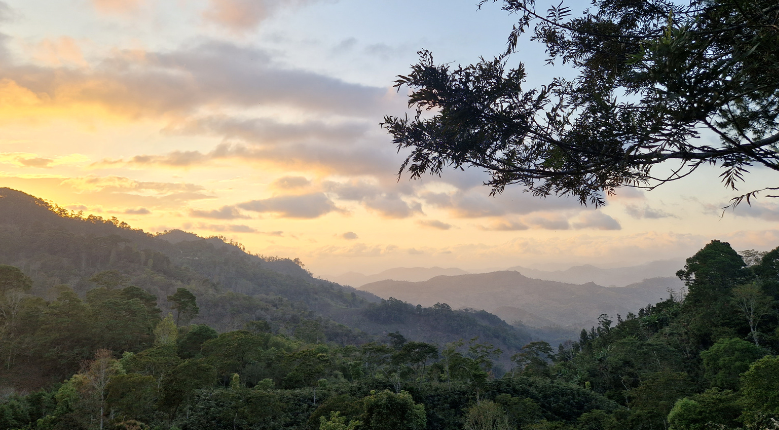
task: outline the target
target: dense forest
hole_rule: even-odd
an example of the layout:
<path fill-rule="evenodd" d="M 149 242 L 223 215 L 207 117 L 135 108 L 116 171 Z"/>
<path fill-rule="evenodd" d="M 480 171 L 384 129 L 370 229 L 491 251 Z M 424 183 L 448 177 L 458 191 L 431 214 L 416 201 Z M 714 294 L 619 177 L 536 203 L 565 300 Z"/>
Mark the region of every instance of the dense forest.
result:
<path fill-rule="evenodd" d="M 779 298 L 779 248 L 767 253 L 737 253 L 727 243 L 714 240 L 690 258 L 679 274 L 687 290 L 627 315 L 601 315 L 598 326 L 582 331 L 579 338 L 554 347 L 482 310 L 454 310 L 443 302 L 427 308 L 378 297 L 312 277 L 298 261 L 250 255 L 237 244 L 217 238 L 202 239 L 180 232 L 150 235 L 114 220 L 76 214 L 13 190 L 0 189 L 0 361 L 0 429 L 476 429 L 775 429 L 779 413 L 779 322 L 774 306 Z"/>

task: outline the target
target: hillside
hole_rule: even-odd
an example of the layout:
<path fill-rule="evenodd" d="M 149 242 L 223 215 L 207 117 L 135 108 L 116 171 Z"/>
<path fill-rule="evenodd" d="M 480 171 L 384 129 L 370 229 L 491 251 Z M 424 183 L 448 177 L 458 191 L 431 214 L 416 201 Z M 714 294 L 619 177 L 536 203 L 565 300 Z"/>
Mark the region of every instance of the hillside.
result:
<path fill-rule="evenodd" d="M 33 282 L 30 294 L 53 302 L 66 291 L 71 291 L 82 299 L 101 285 L 92 278 L 100 273 L 116 281 L 109 288 L 137 287 L 152 295 L 164 315 L 172 310 L 168 297 L 182 287 L 195 294 L 200 311 L 192 323 L 207 324 L 221 332 L 246 328 L 256 322 L 267 324 L 274 334 L 293 336 L 312 342 L 330 342 L 345 345 L 386 339 L 386 333 L 399 332 L 411 340 L 443 343 L 465 338 L 477 337 L 509 352 L 518 350 L 532 338 L 527 332 L 508 325 L 496 317 L 460 311 L 443 314 L 422 312 L 399 320 L 387 320 L 377 316 L 387 304 L 375 295 L 313 277 L 297 259 L 263 257 L 247 253 L 240 244 L 228 242 L 219 237 L 201 238 L 193 234 L 176 230 L 155 235 L 131 227 L 116 219 L 106 220 L 92 215 L 84 217 L 18 191 L 0 187 L 0 263 L 20 268 Z"/>
<path fill-rule="evenodd" d="M 682 284 L 677 278 L 655 278 L 623 288 L 609 288 L 590 283 L 577 285 L 529 278 L 515 271 L 503 271 L 483 274 L 472 274 L 456 276 L 439 276 L 423 282 L 392 281 L 388 280 L 364 285 L 361 289 L 381 297 L 392 297 L 423 306 L 430 306 L 443 301 L 455 308 L 468 308 L 483 309 L 511 322 L 519 320 L 526 324 L 539 327 L 551 324 L 581 328 L 596 325 L 599 314 L 607 314 L 614 317 L 618 314 L 624 316 L 631 312 L 636 313 L 640 308 L 668 297 L 668 288 L 678 290 Z"/>

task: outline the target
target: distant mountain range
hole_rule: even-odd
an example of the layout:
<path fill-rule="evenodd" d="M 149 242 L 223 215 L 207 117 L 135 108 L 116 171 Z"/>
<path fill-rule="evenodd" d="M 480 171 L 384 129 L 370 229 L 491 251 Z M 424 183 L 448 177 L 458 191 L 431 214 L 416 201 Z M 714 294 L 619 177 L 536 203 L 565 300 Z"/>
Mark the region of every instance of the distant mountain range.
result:
<path fill-rule="evenodd" d="M 564 270 L 541 270 L 518 266 L 508 267 L 506 271 L 517 271 L 530 278 L 574 284 L 581 284 L 589 282 L 608 287 L 622 287 L 637 283 L 649 278 L 674 277 L 676 272 L 684 267 L 685 262 L 681 260 L 661 260 L 633 266 L 603 269 L 592 265 L 574 266 Z M 370 275 L 354 272 L 349 272 L 327 278 L 333 282 L 358 288 L 366 284 L 384 280 L 406 281 L 415 282 L 425 281 L 437 276 L 454 276 L 474 273 L 457 268 L 423 267 L 416 267 L 408 268 L 400 267 L 386 270 L 376 274 Z"/>
<path fill-rule="evenodd" d="M 584 265 L 571 267 L 565 270 L 551 271 L 532 269 L 520 266 L 509 267 L 508 271 L 517 271 L 530 278 L 578 284 L 590 282 L 609 287 L 624 287 L 647 279 L 661 277 L 674 277 L 676 272 L 684 267 L 685 262 L 681 260 L 662 260 L 634 266 L 605 269 L 590 265 Z"/>
<path fill-rule="evenodd" d="M 414 282 L 425 281 L 437 276 L 452 276 L 468 274 L 469 272 L 456 268 L 446 268 L 434 267 L 430 268 L 418 267 L 406 268 L 400 267 L 386 270 L 373 275 L 367 275 L 355 272 L 348 272 L 340 275 L 327 277 L 328 279 L 339 284 L 351 286 L 357 288 L 366 284 L 384 280 L 410 281 Z"/>
<path fill-rule="evenodd" d="M 623 287 L 605 287 L 592 283 L 576 284 L 530 278 L 516 271 L 500 271 L 491 273 L 450 276 L 439 276 L 420 282 L 386 280 L 363 285 L 360 289 L 374 294 L 385 299 L 391 297 L 422 306 L 431 306 L 437 303 L 448 303 L 453 309 L 464 308 L 483 309 L 497 315 L 508 322 L 520 321 L 527 325 L 539 327 L 554 325 L 576 328 L 594 326 L 600 314 L 607 314 L 614 318 L 619 314 L 624 316 L 629 312 L 635 313 L 641 308 L 668 298 L 670 290 L 678 292 L 683 285 L 678 278 L 666 277 L 648 279 Z"/>

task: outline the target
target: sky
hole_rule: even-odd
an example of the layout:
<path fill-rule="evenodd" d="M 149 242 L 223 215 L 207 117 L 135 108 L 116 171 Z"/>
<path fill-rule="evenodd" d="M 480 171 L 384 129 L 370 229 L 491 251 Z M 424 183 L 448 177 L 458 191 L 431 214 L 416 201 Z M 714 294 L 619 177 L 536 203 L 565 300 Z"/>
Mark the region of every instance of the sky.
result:
<path fill-rule="evenodd" d="M 403 159 L 380 124 L 385 115 L 403 115 L 407 110 L 407 91 L 393 88 L 395 76 L 407 73 L 422 48 L 432 51 L 437 61 L 465 65 L 501 53 L 516 17 L 500 10 L 500 3 L 487 3 L 478 9 L 477 0 L 1 0 L 0 5 L 0 186 L 17 189 L 77 212 L 116 218 L 153 233 L 180 228 L 204 236 L 223 235 L 259 255 L 299 258 L 316 275 L 324 277 L 350 271 L 369 274 L 393 267 L 455 267 L 475 271 L 512 267 L 561 268 L 581 263 L 609 267 L 688 257 L 713 239 L 729 241 L 735 249 L 769 250 L 779 246 L 779 203 L 765 198 L 723 214 L 721 209 L 738 192 L 722 187 L 714 167 L 652 191 L 620 189 L 598 210 L 567 198 L 536 198 L 515 186 L 491 198 L 484 171 L 468 169 L 416 180 L 396 176 Z M 570 70 L 545 64 L 543 47 L 526 41 L 509 61 L 526 63 L 529 87 L 543 85 L 553 76 L 570 74 Z M 754 169 L 742 192 L 776 184 L 777 173 Z M 574 11 L 584 10 L 586 2 L 568 2 Z"/>

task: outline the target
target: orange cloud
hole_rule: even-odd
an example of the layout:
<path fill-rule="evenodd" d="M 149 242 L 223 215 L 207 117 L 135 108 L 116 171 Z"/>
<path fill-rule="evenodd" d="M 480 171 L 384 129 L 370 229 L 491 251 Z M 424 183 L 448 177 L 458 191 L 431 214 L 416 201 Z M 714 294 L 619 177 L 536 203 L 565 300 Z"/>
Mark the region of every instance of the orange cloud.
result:
<path fill-rule="evenodd" d="M 236 33 L 242 33 L 253 29 L 263 20 L 269 15 L 269 6 L 265 1 L 255 0 L 210 0 L 210 7 L 203 12 L 203 17 L 206 21 L 214 23 L 224 27 Z"/>
<path fill-rule="evenodd" d="M 33 59 L 40 63 L 50 66 L 61 66 L 76 65 L 82 67 L 87 67 L 88 65 L 77 42 L 71 37 L 64 36 L 54 39 L 45 39 L 31 48 L 33 53 L 32 55 Z"/>

